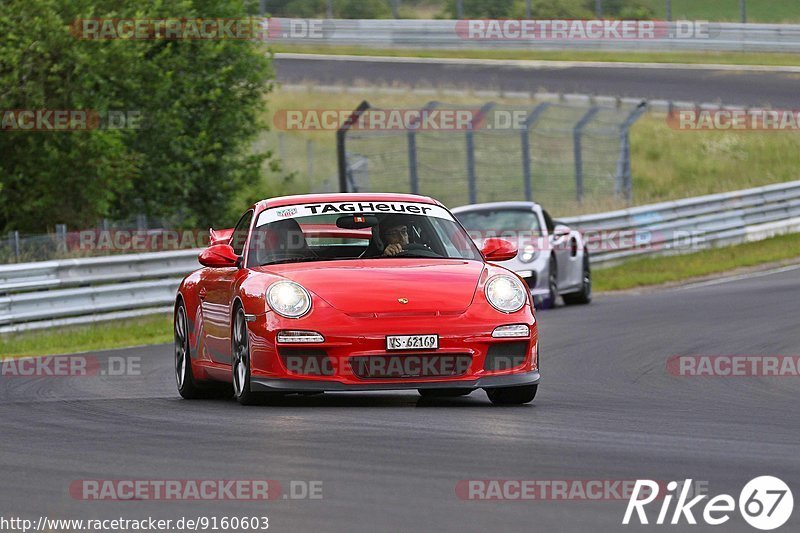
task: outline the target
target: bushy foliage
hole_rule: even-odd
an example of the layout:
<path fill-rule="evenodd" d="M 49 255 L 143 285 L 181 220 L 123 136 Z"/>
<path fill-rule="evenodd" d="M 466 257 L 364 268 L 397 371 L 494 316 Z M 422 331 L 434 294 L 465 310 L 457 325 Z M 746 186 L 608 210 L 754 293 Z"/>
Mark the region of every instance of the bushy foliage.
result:
<path fill-rule="evenodd" d="M 269 153 L 254 153 L 251 142 L 262 126 L 257 122 L 272 75 L 269 57 L 257 42 L 230 40 L 79 40 L 69 30 L 76 18 L 157 18 L 240 17 L 244 12 L 242 2 L 227 0 L 146 0 L 123 7 L 114 0 L 5 0 L 0 16 L 0 109 L 90 109 L 105 117 L 110 109 L 141 114 L 139 129 L 102 129 L 72 132 L 60 131 L 42 132 L 0 131 L 0 228 L 39 233 L 61 222 L 75 228 L 90 225 L 102 217 L 125 218 L 139 213 L 176 219 L 188 226 L 203 226 L 227 221 L 232 195 L 243 184 L 259 181 Z"/>

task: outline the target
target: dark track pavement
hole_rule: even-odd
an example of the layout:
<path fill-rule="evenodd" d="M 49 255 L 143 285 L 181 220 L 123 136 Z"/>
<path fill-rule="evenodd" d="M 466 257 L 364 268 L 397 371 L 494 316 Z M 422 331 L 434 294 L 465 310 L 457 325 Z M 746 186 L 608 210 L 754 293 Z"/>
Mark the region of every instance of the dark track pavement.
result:
<path fill-rule="evenodd" d="M 347 85 L 358 84 L 396 85 L 418 87 L 444 87 L 486 89 L 496 89 L 508 91 L 544 91 L 566 93 L 584 93 L 600 95 L 681 101 L 708 102 L 732 105 L 765 106 L 792 109 L 800 107 L 800 76 L 796 73 L 788 73 L 685 69 L 680 68 L 596 67 L 569 66 L 563 67 L 525 68 L 512 66 L 470 65 L 377 61 L 276 58 L 275 63 L 277 79 L 283 83 L 298 83 Z"/>
<path fill-rule="evenodd" d="M 95 354 L 102 361 L 109 357 L 141 357 L 141 376 L 0 378 L 0 417 L 2 421 L 0 495 L 3 516 L 81 518 L 268 515 L 275 531 L 618 531 L 627 501 L 460 501 L 454 489 L 462 479 L 612 479 L 705 480 L 711 494 L 730 493 L 736 498 L 748 479 L 767 474 L 783 478 L 800 498 L 800 415 L 798 411 L 799 378 L 691 378 L 668 375 L 664 364 L 670 355 L 707 354 L 798 354 L 800 350 L 800 269 L 707 286 L 597 298 L 593 305 L 539 312 L 543 381 L 536 401 L 527 407 L 492 407 L 481 390 L 461 399 L 422 401 L 415 392 L 337 394 L 289 399 L 275 406 L 242 407 L 231 400 L 182 401 L 175 392 L 170 346 L 155 346 Z M 70 498 L 70 482 L 81 479 L 275 479 L 287 485 L 290 480 L 322 480 L 323 500 L 184 502 L 165 501 L 93 502 Z M 753 531 L 735 511 L 729 524 L 715 528 L 683 525 L 672 530 Z M 784 530 L 797 530 L 798 511 Z M 634 531 L 663 529 L 652 526 L 626 527 Z"/>

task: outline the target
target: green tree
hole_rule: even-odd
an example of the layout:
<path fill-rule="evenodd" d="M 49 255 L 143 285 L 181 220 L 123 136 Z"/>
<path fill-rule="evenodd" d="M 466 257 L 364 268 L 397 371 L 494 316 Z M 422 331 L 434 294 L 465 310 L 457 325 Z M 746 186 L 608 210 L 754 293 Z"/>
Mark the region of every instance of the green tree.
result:
<path fill-rule="evenodd" d="M 272 79 L 270 59 L 262 45 L 254 41 L 220 40 L 80 40 L 70 33 L 70 24 L 81 18 L 156 18 L 241 17 L 245 8 L 239 0 L 148 0 L 122 9 L 115 0 L 5 0 L 0 21 L 0 109 L 92 109 L 104 117 L 110 109 L 141 113 L 140 129 L 104 129 L 76 132 L 0 132 L 0 228 L 40 232 L 59 222 L 78 228 L 93 223 L 102 216 L 125 217 L 139 213 L 177 218 L 187 225 L 227 224 L 233 196 L 242 185 L 259 181 L 270 152 L 255 152 L 252 147 L 253 138 L 264 126 L 257 121 Z"/>

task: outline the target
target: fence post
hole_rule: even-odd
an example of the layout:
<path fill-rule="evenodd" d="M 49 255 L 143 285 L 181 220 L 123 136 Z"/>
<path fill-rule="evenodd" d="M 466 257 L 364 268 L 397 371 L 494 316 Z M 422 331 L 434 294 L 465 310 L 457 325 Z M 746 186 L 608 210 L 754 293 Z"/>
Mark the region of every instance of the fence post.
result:
<path fill-rule="evenodd" d="M 138 216 L 137 214 L 136 220 L 137 230 L 142 231 L 147 230 L 148 228 L 147 216 L 143 214 L 139 214 Z"/>
<path fill-rule="evenodd" d="M 409 185 L 411 194 L 418 194 L 419 187 L 418 186 L 417 152 L 416 141 L 416 135 L 415 131 L 411 130 L 407 132 L 407 148 L 409 172 Z"/>
<path fill-rule="evenodd" d="M 346 149 L 346 134 L 349 129 L 370 106 L 367 101 L 363 101 L 358 106 L 338 129 L 336 134 L 337 142 L 337 157 L 339 180 L 339 184 L 340 192 L 348 192 Z"/>
<path fill-rule="evenodd" d="M 469 127 L 465 135 L 466 142 L 467 170 L 469 198 L 469 203 L 473 204 L 477 203 L 477 177 L 475 169 L 474 142 L 474 133 L 476 126 L 480 124 L 483 119 L 495 104 L 493 101 L 483 105 L 470 122 Z"/>
<path fill-rule="evenodd" d="M 306 157 L 307 161 L 307 172 L 308 178 L 309 192 L 311 192 L 313 182 L 314 162 L 314 141 L 310 139 L 307 142 L 307 153 Z"/>
<path fill-rule="evenodd" d="M 420 116 L 412 120 L 407 133 L 407 152 L 409 172 L 409 189 L 412 194 L 419 194 L 418 164 L 417 159 L 417 154 L 416 135 L 419 124 L 419 120 L 424 117 Z M 432 101 L 426 104 L 421 110 L 421 114 L 426 114 L 436 108 L 440 102 Z"/>
<path fill-rule="evenodd" d="M 615 194 L 623 193 L 625 200 L 630 203 L 632 195 L 631 168 L 630 161 L 630 148 L 629 131 L 634 122 L 646 111 L 647 101 L 642 101 L 628 116 L 620 126 L 620 151 L 617 168 L 615 184 Z"/>
<path fill-rule="evenodd" d="M 523 129 L 521 131 L 521 145 L 523 174 L 525 197 L 526 201 L 533 201 L 533 188 L 530 149 L 530 131 L 544 111 L 551 105 L 549 102 L 543 102 L 536 106 L 532 112 L 528 114 L 525 120 Z"/>
<path fill-rule="evenodd" d="M 573 141 L 576 187 L 576 200 L 581 204 L 583 196 L 583 174 L 582 151 L 582 136 L 584 128 L 599 110 L 599 106 L 592 106 L 575 125 L 573 132 Z"/>
<path fill-rule="evenodd" d="M 668 22 L 672 20 L 672 17 L 671 0 L 665 0 L 665 18 Z"/>
<path fill-rule="evenodd" d="M 20 257 L 20 245 L 19 232 L 15 230 L 9 232 L 8 236 L 9 246 L 14 252 L 15 261 L 19 263 Z"/>
<path fill-rule="evenodd" d="M 55 224 L 56 235 L 57 245 L 57 250 L 61 252 L 67 252 L 67 226 L 64 224 Z"/>
<path fill-rule="evenodd" d="M 739 0 L 740 19 L 742 23 L 747 23 L 746 8 L 746 0 Z"/>

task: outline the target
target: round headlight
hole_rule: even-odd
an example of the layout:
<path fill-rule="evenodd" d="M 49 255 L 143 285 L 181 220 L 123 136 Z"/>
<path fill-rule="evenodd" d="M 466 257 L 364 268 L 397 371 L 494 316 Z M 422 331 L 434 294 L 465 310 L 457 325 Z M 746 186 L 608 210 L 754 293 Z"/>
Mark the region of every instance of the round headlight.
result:
<path fill-rule="evenodd" d="M 531 262 L 535 258 L 536 254 L 536 250 L 534 246 L 528 243 L 523 249 L 520 257 L 523 262 Z"/>
<path fill-rule="evenodd" d="M 297 283 L 290 281 L 280 281 L 271 285 L 268 289 L 266 294 L 268 306 L 278 314 L 284 317 L 291 318 L 298 318 L 308 313 L 311 308 L 311 297 L 307 290 Z"/>
<path fill-rule="evenodd" d="M 499 275 L 490 279 L 485 286 L 485 292 L 487 299 L 492 306 L 502 312 L 509 313 L 520 310 L 525 304 L 527 299 L 526 289 L 522 285 L 516 278 L 506 275 Z"/>

